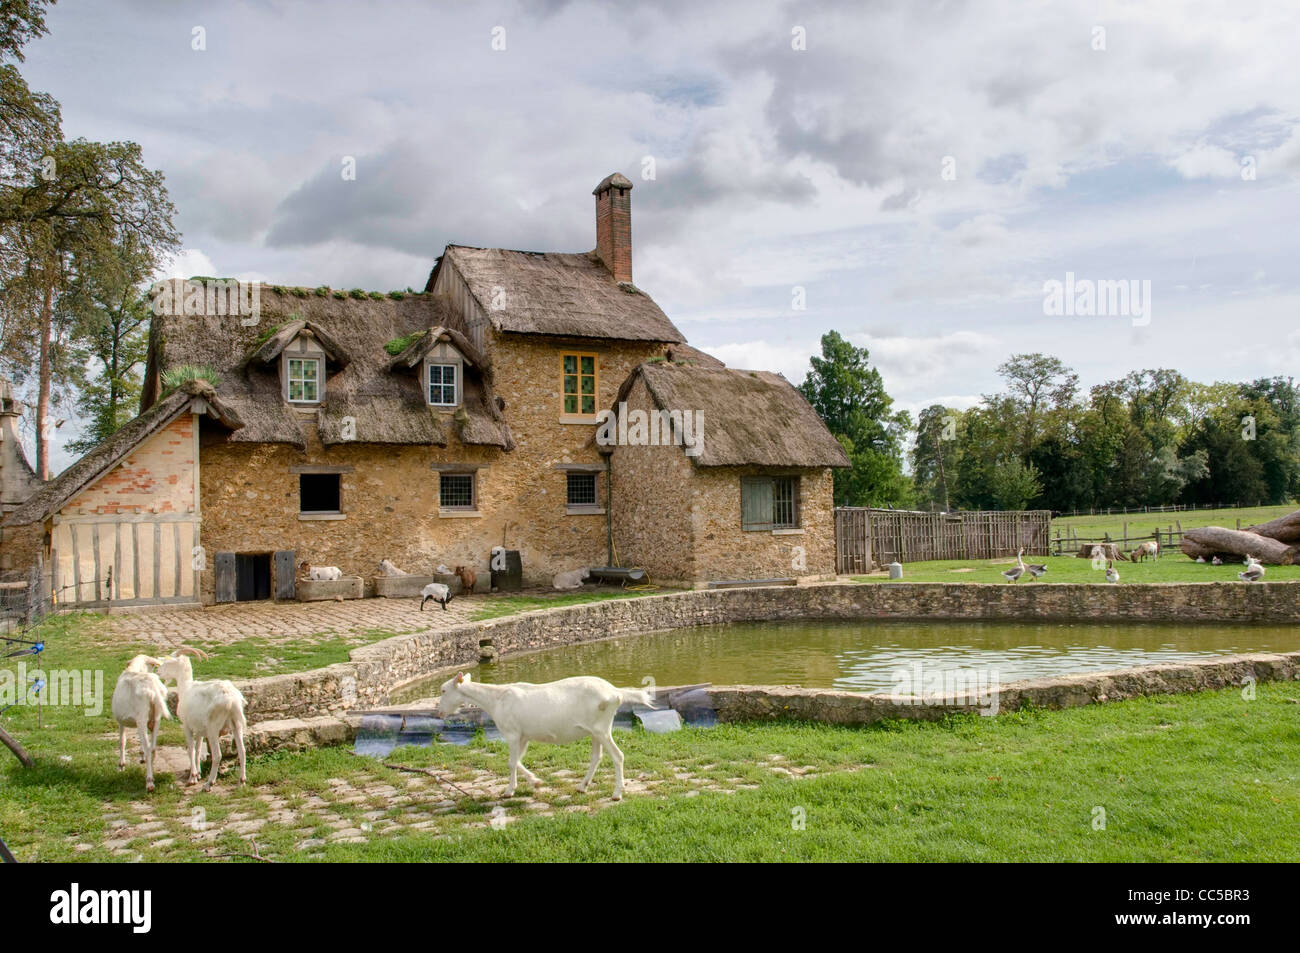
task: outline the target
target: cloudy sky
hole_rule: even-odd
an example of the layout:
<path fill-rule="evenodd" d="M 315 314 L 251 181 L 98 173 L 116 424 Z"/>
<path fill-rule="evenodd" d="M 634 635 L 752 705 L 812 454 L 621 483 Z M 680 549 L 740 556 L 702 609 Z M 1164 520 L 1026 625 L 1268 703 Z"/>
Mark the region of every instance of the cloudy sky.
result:
<path fill-rule="evenodd" d="M 1141 367 L 1170 366 L 1203 381 L 1293 372 L 1300 354 L 1300 79 L 1297 5 L 1286 3 L 752 3 L 503 3 L 62 0 L 49 18 L 50 35 L 31 45 L 23 74 L 62 103 L 67 136 L 135 140 L 168 180 L 186 250 L 176 273 L 265 278 L 273 283 L 419 289 L 446 242 L 576 252 L 594 247 L 594 184 L 616 169 L 633 180 L 634 281 L 652 295 L 692 342 L 735 366 L 778 370 L 798 383 L 824 331 L 835 328 L 870 351 L 898 405 L 914 411 L 936 400 L 964 408 L 997 387 L 996 366 L 1012 352 L 1048 351 L 1074 366 L 1087 386 Z M 1123 315 L 1045 315 L 1044 282 L 1078 279 L 1151 282 L 1150 322 Z M 347 156 L 355 160 L 355 180 L 340 174 Z"/>

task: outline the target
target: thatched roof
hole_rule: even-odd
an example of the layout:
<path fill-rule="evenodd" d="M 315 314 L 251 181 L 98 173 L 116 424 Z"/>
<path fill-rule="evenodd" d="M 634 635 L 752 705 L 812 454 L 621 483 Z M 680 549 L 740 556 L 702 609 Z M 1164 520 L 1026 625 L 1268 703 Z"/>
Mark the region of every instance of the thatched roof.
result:
<path fill-rule="evenodd" d="M 183 413 L 198 411 L 207 415 L 223 428 L 236 432 L 243 427 L 243 422 L 230 406 L 220 397 L 209 382 L 191 379 L 156 401 L 151 408 L 129 422 L 52 480 L 42 485 L 38 491 L 8 516 L 4 525 L 24 525 L 43 521 L 58 511 L 79 493 L 111 470 L 150 437 L 159 432 Z"/>
<path fill-rule="evenodd" d="M 340 344 L 317 323 L 300 319 L 282 325 L 248 357 L 248 363 L 257 362 L 264 364 L 272 364 L 293 340 L 305 332 L 316 341 L 329 360 L 341 368 L 350 363 L 350 358 Z"/>
<path fill-rule="evenodd" d="M 672 344 L 667 350 L 666 358 L 669 362 L 691 364 L 701 366 L 722 368 L 726 366 L 724 362 L 713 356 L 686 343 Z"/>
<path fill-rule="evenodd" d="M 280 443 L 306 449 L 301 413 L 283 399 L 276 357 L 299 330 L 306 327 L 328 355 L 324 398 L 315 415 L 324 444 L 361 443 L 446 445 L 452 428 L 464 442 L 512 449 L 515 444 L 491 390 L 490 377 L 480 358 L 465 372 L 463 408 L 452 417 L 427 405 L 417 369 L 396 370 L 386 344 L 437 327 L 459 327 L 459 320 L 447 299 L 431 295 L 407 295 L 402 298 L 338 298 L 309 291 L 296 294 L 261 285 L 259 322 L 245 327 L 239 317 L 212 314 L 155 316 L 152 324 L 142 407 L 147 408 L 163 371 L 182 365 L 210 366 L 221 376 L 217 392 L 246 424 L 231 436 L 233 442 Z"/>
<path fill-rule="evenodd" d="M 779 374 L 663 361 L 641 364 L 621 386 L 615 405 L 624 400 L 638 378 L 644 380 L 653 403 L 660 410 L 694 411 L 703 414 L 701 453 L 691 458 L 700 467 L 733 466 L 754 466 L 794 468 L 849 467 L 848 455 L 801 393 Z"/>
<path fill-rule="evenodd" d="M 503 249 L 448 245 L 431 275 L 426 290 L 432 290 L 440 268 L 450 265 L 458 271 L 495 330 L 502 332 L 673 343 L 685 341 L 681 333 L 649 296 L 629 283 L 618 283 L 595 252 L 574 254 L 528 252 Z M 503 300 L 498 299 L 498 289 L 504 293 Z"/>
<path fill-rule="evenodd" d="M 395 368 L 414 368 L 420 365 L 428 353 L 440 342 L 447 341 L 454 345 L 469 363 L 490 375 L 486 360 L 469 339 L 455 329 L 438 326 L 428 329 L 413 340 L 393 360 L 391 366 Z"/>

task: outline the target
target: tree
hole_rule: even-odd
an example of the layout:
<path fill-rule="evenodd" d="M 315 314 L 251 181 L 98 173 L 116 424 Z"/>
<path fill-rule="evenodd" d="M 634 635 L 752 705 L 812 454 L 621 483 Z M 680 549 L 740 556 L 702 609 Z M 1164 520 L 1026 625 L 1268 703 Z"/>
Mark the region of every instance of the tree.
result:
<path fill-rule="evenodd" d="M 151 314 L 150 301 L 142 289 L 156 267 L 155 257 L 142 250 L 135 235 L 127 232 L 111 254 L 90 263 L 66 298 L 71 314 L 71 322 L 75 330 L 68 368 L 77 393 L 77 412 L 88 423 L 81 436 L 67 445 L 69 450 L 80 455 L 88 451 L 131 419 L 138 403 Z"/>
<path fill-rule="evenodd" d="M 1023 419 L 1020 449 L 1023 460 L 1027 462 L 1033 445 L 1038 438 L 1040 418 L 1046 409 L 1051 406 L 1062 407 L 1073 401 L 1078 383 L 1078 376 L 1057 358 L 1039 353 L 1014 355 L 997 368 L 998 372 L 1007 383 L 1011 396 Z"/>
<path fill-rule="evenodd" d="M 918 501 L 943 511 L 950 510 L 949 477 L 957 447 L 956 430 L 960 413 L 936 404 L 924 409 L 918 417 L 916 439 L 911 452 L 913 480 Z"/>
<path fill-rule="evenodd" d="M 834 478 L 835 499 L 839 505 L 909 505 L 912 497 L 910 483 L 902 471 L 902 438 L 912 424 L 907 412 L 893 412 L 893 400 L 886 394 L 880 373 L 870 365 L 868 350 L 854 346 L 834 330 L 821 337 L 821 356 L 811 358 L 812 368 L 799 389 L 845 449 L 852 464 L 851 470 L 836 470 Z"/>
<path fill-rule="evenodd" d="M 10 213 L 5 237 L 20 248 L 25 265 L 7 289 L 20 300 L 25 299 L 38 311 L 37 329 L 40 350 L 37 410 L 37 475 L 48 479 L 51 393 L 56 369 L 55 316 L 68 310 L 59 299 L 96 268 L 99 261 L 111 257 L 126 235 L 134 236 L 138 253 L 154 261 L 179 247 L 179 238 L 172 224 L 174 209 L 168 198 L 161 173 L 147 168 L 136 143 L 99 143 L 79 140 L 56 144 L 50 151 L 52 162 L 26 184 L 0 191 L 0 220 Z"/>

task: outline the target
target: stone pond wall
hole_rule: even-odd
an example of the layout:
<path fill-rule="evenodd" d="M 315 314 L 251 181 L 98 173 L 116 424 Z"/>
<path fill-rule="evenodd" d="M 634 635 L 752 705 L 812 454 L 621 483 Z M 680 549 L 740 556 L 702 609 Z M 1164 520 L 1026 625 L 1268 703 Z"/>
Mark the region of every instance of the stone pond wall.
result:
<path fill-rule="evenodd" d="M 399 636 L 353 650 L 349 662 L 305 672 L 239 682 L 247 699 L 250 721 L 319 715 L 387 704 L 393 692 L 407 684 L 457 666 L 469 666 L 478 662 L 481 642 L 489 639 L 501 655 L 544 649 L 616 636 L 698 625 L 775 620 L 903 620 L 1147 622 L 1295 624 L 1300 618 L 1300 583 L 1232 583 L 1107 586 L 1080 584 L 987 585 L 975 584 L 848 584 L 690 591 L 543 610 L 440 630 Z M 870 696 L 816 689 L 746 689 L 747 697 L 771 696 L 772 713 L 798 717 L 806 698 L 819 697 L 827 704 L 864 712 L 878 703 Z M 1112 673 L 1050 680 L 1053 685 L 1078 684 L 1077 688 L 1052 688 L 1062 699 L 1096 695 L 1097 679 L 1119 679 Z M 726 717 L 758 717 L 758 711 L 715 688 L 715 704 Z M 1166 674 L 1151 683 L 1153 691 L 1222 687 L 1212 680 L 1202 684 L 1190 675 L 1170 683 Z M 1255 671 L 1273 677 L 1294 677 L 1296 656 L 1251 656 L 1266 659 L 1288 658 L 1289 663 L 1255 663 Z M 1121 698 L 1142 683 L 1129 680 L 1099 694 Z M 1229 664 L 1226 659 L 1179 666 L 1152 666 L 1159 671 Z M 1050 695 L 1024 696 L 1038 704 L 1051 705 Z M 1188 684 L 1187 688 L 1159 688 L 1164 684 Z"/>

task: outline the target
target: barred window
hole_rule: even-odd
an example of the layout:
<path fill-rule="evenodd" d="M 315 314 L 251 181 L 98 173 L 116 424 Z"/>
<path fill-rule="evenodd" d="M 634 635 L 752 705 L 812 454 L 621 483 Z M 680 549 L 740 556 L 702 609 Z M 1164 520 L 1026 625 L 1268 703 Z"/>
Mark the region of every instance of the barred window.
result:
<path fill-rule="evenodd" d="M 800 516 L 798 503 L 799 491 L 799 476 L 785 477 L 742 477 L 741 482 L 741 502 L 742 530 L 798 529 Z"/>
<path fill-rule="evenodd" d="M 593 472 L 570 472 L 567 476 L 567 505 L 572 506 L 594 506 L 598 503 L 597 492 L 597 474 Z"/>
<path fill-rule="evenodd" d="M 440 509 L 474 509 L 476 506 L 474 478 L 474 473 L 441 473 L 440 478 Z"/>

